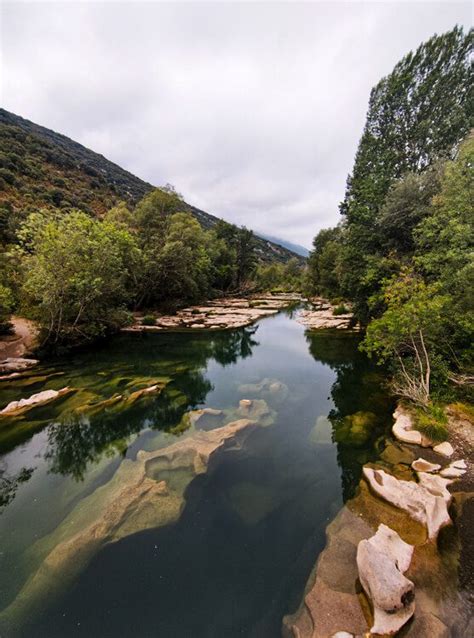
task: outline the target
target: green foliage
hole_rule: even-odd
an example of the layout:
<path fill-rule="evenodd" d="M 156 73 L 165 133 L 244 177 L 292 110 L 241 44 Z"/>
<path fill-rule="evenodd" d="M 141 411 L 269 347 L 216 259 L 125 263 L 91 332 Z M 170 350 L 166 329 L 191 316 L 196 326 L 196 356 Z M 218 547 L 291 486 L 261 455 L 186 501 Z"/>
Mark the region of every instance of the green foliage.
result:
<path fill-rule="evenodd" d="M 23 308 L 27 314 L 38 322 L 41 329 L 44 344 L 55 347 L 64 344 L 72 344 L 93 339 L 119 327 L 127 321 L 125 306 L 128 298 L 127 287 L 127 270 L 125 260 L 128 250 L 132 248 L 134 240 L 127 232 L 109 224 L 93 220 L 83 213 L 75 212 L 57 220 L 43 219 L 42 226 L 36 216 L 26 222 L 23 229 L 23 236 L 31 237 L 30 221 L 35 232 L 35 238 L 27 245 L 30 252 L 24 251 L 24 283 L 21 291 Z"/>
<path fill-rule="evenodd" d="M 415 428 L 423 434 L 433 441 L 438 442 L 445 441 L 448 436 L 448 420 L 445 411 L 443 407 L 435 404 L 430 404 L 424 409 L 419 408 L 415 411 L 414 416 Z"/>
<path fill-rule="evenodd" d="M 350 312 L 348 308 L 345 305 L 341 304 L 334 308 L 333 313 L 334 316 L 337 316 L 349 313 Z"/>
<path fill-rule="evenodd" d="M 296 292 L 303 290 L 305 273 L 303 267 L 297 259 L 292 259 L 286 265 L 277 263 L 267 264 L 260 264 L 257 268 L 255 275 L 255 281 L 258 288 L 265 291 Z"/>
<path fill-rule="evenodd" d="M 7 287 L 1 284 L 0 285 L 0 334 L 2 334 L 10 332 L 10 325 L 9 321 L 14 305 L 14 298 L 11 290 Z"/>
<path fill-rule="evenodd" d="M 156 323 L 156 319 L 154 315 L 152 315 L 148 314 L 143 317 L 141 321 L 142 325 L 149 326 L 154 326 Z"/>

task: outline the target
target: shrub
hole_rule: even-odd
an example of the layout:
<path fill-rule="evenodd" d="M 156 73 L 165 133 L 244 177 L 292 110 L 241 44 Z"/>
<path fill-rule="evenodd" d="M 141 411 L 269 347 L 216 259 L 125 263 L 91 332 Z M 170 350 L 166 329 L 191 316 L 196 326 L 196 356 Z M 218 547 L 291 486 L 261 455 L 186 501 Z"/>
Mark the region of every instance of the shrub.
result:
<path fill-rule="evenodd" d="M 434 441 L 443 441 L 447 439 L 448 435 L 448 430 L 447 426 L 448 420 L 443 407 L 435 404 L 429 404 L 425 409 L 419 408 L 416 410 L 415 417 L 415 428 L 427 437 Z"/>
<path fill-rule="evenodd" d="M 156 320 L 155 316 L 151 315 L 145 315 L 141 321 L 142 325 L 148 326 L 152 326 L 156 324 Z"/>
<path fill-rule="evenodd" d="M 350 312 L 348 308 L 343 304 L 340 304 L 334 308 L 333 313 L 334 316 L 337 316 L 349 313 Z"/>
<path fill-rule="evenodd" d="M 0 177 L 7 183 L 11 185 L 15 184 L 15 175 L 9 170 L 5 168 L 0 168 Z"/>

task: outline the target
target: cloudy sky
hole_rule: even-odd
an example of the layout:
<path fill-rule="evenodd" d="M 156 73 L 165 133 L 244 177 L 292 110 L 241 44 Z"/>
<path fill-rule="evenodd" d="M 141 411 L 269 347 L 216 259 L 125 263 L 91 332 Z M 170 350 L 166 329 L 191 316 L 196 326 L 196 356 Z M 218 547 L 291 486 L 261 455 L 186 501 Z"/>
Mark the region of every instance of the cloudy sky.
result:
<path fill-rule="evenodd" d="M 1 106 L 73 138 L 155 185 L 172 183 L 190 203 L 233 222 L 309 246 L 316 231 L 338 221 L 338 208 L 363 125 L 370 89 L 405 54 L 434 33 L 446 31 L 457 23 L 469 26 L 472 19 L 471 2 L 297 2 L 188 3 L 136 2 L 1 2 L 0 78 Z"/>

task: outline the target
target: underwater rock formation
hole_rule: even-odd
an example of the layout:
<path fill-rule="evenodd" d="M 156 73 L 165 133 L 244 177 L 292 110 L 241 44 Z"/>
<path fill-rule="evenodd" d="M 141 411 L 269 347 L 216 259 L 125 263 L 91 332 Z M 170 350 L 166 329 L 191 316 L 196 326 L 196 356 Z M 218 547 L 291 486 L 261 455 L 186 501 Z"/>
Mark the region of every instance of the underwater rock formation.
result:
<path fill-rule="evenodd" d="M 48 403 L 74 391 L 70 387 L 65 387 L 58 391 L 50 389 L 33 395 L 28 398 L 10 402 L 5 408 L 0 411 L 0 415 L 14 416 L 22 413 L 34 407 Z"/>
<path fill-rule="evenodd" d="M 414 584 L 403 575 L 409 568 L 413 553 L 414 547 L 404 542 L 396 532 L 385 525 L 381 523 L 375 535 L 368 539 L 360 541 L 357 551 L 357 563 L 360 581 L 373 606 L 374 621 L 370 633 L 389 635 L 393 635 L 410 619 L 415 610 L 414 597 Z"/>
<path fill-rule="evenodd" d="M 171 524 L 178 519 L 185 504 L 185 490 L 196 475 L 206 472 L 214 454 L 228 445 L 240 445 L 248 433 L 259 424 L 258 419 L 242 418 L 210 431 L 194 430 L 170 445 L 150 452 L 139 451 L 135 461 L 125 459 L 109 482 L 101 486 L 80 502 L 55 531 L 36 543 L 31 552 L 31 560 L 39 566 L 11 604 L 0 615 L 0 628 L 12 635 L 16 626 L 42 609 L 46 600 L 60 594 L 65 588 L 85 567 L 93 556 L 105 545 L 145 529 Z M 259 413 L 266 417 L 263 406 L 259 404 Z"/>

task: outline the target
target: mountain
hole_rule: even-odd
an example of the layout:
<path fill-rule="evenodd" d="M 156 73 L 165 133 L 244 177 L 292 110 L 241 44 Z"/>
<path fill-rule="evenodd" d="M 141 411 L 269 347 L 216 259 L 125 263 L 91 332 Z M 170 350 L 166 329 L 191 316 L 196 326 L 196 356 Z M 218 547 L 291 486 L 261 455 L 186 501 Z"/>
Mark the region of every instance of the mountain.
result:
<path fill-rule="evenodd" d="M 310 252 L 307 248 L 299 244 L 296 244 L 271 235 L 260 233 L 259 236 L 271 242 L 289 250 L 299 256 L 306 258 L 309 256 Z"/>
<path fill-rule="evenodd" d="M 153 185 L 144 181 L 105 158 L 63 135 L 41 126 L 0 108 L 0 226 L 9 214 L 25 215 L 40 208 L 79 209 L 93 215 L 99 216 L 122 200 L 134 205 L 148 192 L 153 189 Z M 258 257 L 265 262 L 286 262 L 299 254 L 269 239 L 256 236 Z M 191 212 L 205 228 L 210 228 L 217 223 L 218 218 L 185 202 L 183 210 Z"/>

